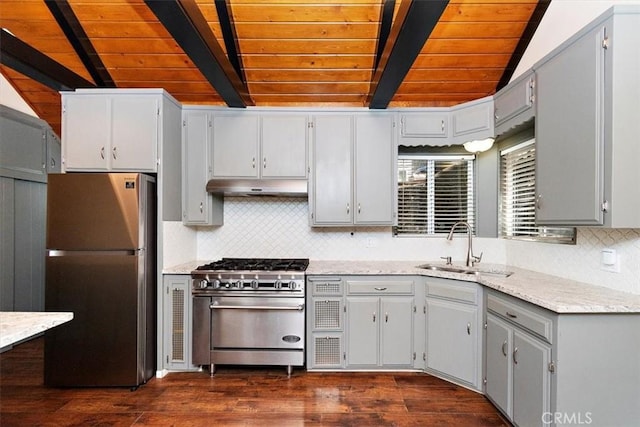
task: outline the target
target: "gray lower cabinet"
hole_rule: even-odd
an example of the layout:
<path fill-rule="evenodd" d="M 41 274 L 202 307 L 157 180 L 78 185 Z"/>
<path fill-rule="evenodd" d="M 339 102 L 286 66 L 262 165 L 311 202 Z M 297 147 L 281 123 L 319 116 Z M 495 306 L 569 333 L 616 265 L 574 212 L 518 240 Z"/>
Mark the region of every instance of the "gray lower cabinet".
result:
<path fill-rule="evenodd" d="M 426 341 L 425 351 L 426 371 L 457 383 L 477 390 L 481 390 L 482 352 L 482 335 L 480 326 L 482 322 L 482 311 L 479 307 L 482 302 L 482 288 L 475 283 L 436 278 L 426 278 L 427 285 L 425 306 L 426 316 Z"/>
<path fill-rule="evenodd" d="M 162 368 L 169 370 L 189 370 L 194 369 L 191 362 L 191 297 L 190 290 L 191 280 L 189 275 L 163 275 L 162 294 L 164 313 L 163 338 L 163 353 L 162 358 L 163 364 Z"/>
<path fill-rule="evenodd" d="M 346 367 L 352 369 L 393 368 L 412 368 L 415 355 L 413 348 L 415 304 L 414 283 L 410 280 L 380 276 L 371 278 L 363 277 L 346 279 Z"/>
<path fill-rule="evenodd" d="M 635 426 L 640 418 L 640 365 L 637 358 L 640 351 L 640 315 L 636 313 L 554 313 L 529 303 L 493 290 L 487 290 L 487 298 L 485 362 L 486 395 L 516 426 L 584 424 L 626 426 Z"/>
<path fill-rule="evenodd" d="M 307 334 L 307 369 L 311 370 L 320 369 L 340 369 L 344 367 L 344 315 L 345 309 L 343 292 L 344 284 L 340 276 L 329 276 L 327 277 L 308 277 L 307 282 L 307 330 L 311 332 Z"/>

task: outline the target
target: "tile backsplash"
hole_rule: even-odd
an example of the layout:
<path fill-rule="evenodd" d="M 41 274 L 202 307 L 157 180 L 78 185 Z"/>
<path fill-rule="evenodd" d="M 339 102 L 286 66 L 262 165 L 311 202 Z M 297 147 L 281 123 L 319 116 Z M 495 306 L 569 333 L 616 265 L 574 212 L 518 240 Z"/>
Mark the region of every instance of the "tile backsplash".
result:
<path fill-rule="evenodd" d="M 390 227 L 313 228 L 309 226 L 308 202 L 304 199 L 284 198 L 258 198 L 226 197 L 225 202 L 224 225 L 217 227 L 186 227 L 178 222 L 164 224 L 164 265 L 169 266 L 193 260 L 211 260 L 223 257 L 304 257 L 317 260 L 401 260 L 433 261 L 445 256 L 452 256 L 455 263 L 463 263 L 466 253 L 466 237 L 460 236 L 449 242 L 443 237 L 425 238 L 393 237 Z M 578 228 L 577 245 L 564 245 L 485 238 L 474 238 L 474 253 L 483 252 L 483 262 L 512 265 L 587 283 L 640 294 L 640 229 L 612 229 Z M 620 262 L 620 273 L 603 271 L 600 267 L 601 252 L 604 247 L 616 249 Z"/>

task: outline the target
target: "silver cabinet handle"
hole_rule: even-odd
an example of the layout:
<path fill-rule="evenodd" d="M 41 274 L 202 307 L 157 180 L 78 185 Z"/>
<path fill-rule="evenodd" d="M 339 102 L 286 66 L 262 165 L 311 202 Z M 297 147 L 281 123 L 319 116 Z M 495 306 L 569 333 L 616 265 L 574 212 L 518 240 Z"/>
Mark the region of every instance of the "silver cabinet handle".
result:
<path fill-rule="evenodd" d="M 256 160 L 254 156 L 252 159 L 252 168 L 255 169 L 256 165 Z"/>
<path fill-rule="evenodd" d="M 506 313 L 506 315 L 509 317 L 514 319 L 517 318 L 517 315 L 509 312 L 508 310 Z"/>
<path fill-rule="evenodd" d="M 105 159 L 105 150 L 104 146 L 102 147 L 101 147 L 100 151 L 100 155 L 102 159 Z"/>
<path fill-rule="evenodd" d="M 389 316 L 388 313 L 385 313 L 385 323 L 388 323 Z"/>
<path fill-rule="evenodd" d="M 518 348 L 516 346 L 513 352 L 513 360 L 514 364 L 518 364 L 517 357 Z"/>
<path fill-rule="evenodd" d="M 540 193 L 536 198 L 535 205 L 537 210 L 541 209 L 541 204 L 543 196 Z"/>
<path fill-rule="evenodd" d="M 376 314 L 374 311 L 373 316 L 373 321 L 375 324 L 376 318 Z"/>
<path fill-rule="evenodd" d="M 467 334 L 470 335 L 471 335 L 471 323 L 469 323 L 471 322 L 467 323 Z"/>
<path fill-rule="evenodd" d="M 266 169 L 267 167 L 267 160 L 265 156 L 263 159 L 263 169 Z"/>
<path fill-rule="evenodd" d="M 200 213 L 203 213 L 203 202 L 200 202 L 200 207 L 199 205 L 200 211 Z"/>
<path fill-rule="evenodd" d="M 359 215 L 361 212 L 361 207 L 360 203 L 358 203 L 357 207 L 357 211 Z"/>
<path fill-rule="evenodd" d="M 374 289 L 378 291 L 384 291 L 388 289 L 385 287 L 375 287 Z"/>
<path fill-rule="evenodd" d="M 112 152 L 113 159 L 117 159 L 117 147 L 113 147 Z"/>
<path fill-rule="evenodd" d="M 505 357 L 507 357 L 506 347 L 507 345 L 507 340 L 505 340 L 502 345 L 502 352 Z"/>
<path fill-rule="evenodd" d="M 441 130 L 444 131 L 445 129 L 445 120 L 443 120 L 445 119 L 441 120 Z"/>
<path fill-rule="evenodd" d="M 351 213 L 350 212 L 350 204 L 348 203 L 347 202 L 346 209 L 347 214 Z"/>

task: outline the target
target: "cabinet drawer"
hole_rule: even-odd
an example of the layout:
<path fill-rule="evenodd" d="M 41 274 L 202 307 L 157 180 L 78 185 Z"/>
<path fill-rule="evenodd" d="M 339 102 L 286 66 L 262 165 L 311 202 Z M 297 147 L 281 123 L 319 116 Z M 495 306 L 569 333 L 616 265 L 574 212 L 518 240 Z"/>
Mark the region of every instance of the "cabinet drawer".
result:
<path fill-rule="evenodd" d="M 339 278 L 315 278 L 307 280 L 311 287 L 312 295 L 316 295 L 320 296 L 327 295 L 341 296 L 343 293 L 343 281 Z"/>
<path fill-rule="evenodd" d="M 493 312 L 515 324 L 541 337 L 551 344 L 552 341 L 553 320 L 549 318 L 537 313 L 530 309 L 519 304 L 515 304 L 495 295 L 488 295 L 487 302 L 487 310 Z"/>
<path fill-rule="evenodd" d="M 429 279 L 427 282 L 427 297 L 435 297 L 464 302 L 477 305 L 478 299 L 478 286 L 474 283 L 467 283 L 448 280 Z"/>
<path fill-rule="evenodd" d="M 346 281 L 348 294 L 413 294 L 414 290 L 413 281 L 401 280 L 397 280 L 391 281 L 387 280 L 383 281 L 373 281 L 360 280 L 356 281 Z"/>

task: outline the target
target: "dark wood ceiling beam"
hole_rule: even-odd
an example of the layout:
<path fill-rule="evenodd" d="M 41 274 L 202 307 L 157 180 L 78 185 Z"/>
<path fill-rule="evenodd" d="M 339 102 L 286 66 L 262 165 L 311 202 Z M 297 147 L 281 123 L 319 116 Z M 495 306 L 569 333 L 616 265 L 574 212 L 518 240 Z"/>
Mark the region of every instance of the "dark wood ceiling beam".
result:
<path fill-rule="evenodd" d="M 26 76 L 31 78 L 48 87 L 56 91 L 73 90 L 77 88 L 84 88 L 95 87 L 94 83 L 87 80 L 19 39 L 3 28 L 0 31 L 0 63 Z"/>
<path fill-rule="evenodd" d="M 387 107 L 430 35 L 450 0 L 406 0 L 401 5 L 396 19 L 384 49 L 383 54 L 374 74 L 370 93 L 368 97 L 370 109 L 383 109 Z"/>
<path fill-rule="evenodd" d="M 238 107 L 243 108 L 252 104 L 247 89 L 219 44 L 198 7 L 192 0 L 145 0 L 146 5 L 150 8 L 160 21 L 229 107 Z"/>
<path fill-rule="evenodd" d="M 539 0 L 517 45 L 513 52 L 509 61 L 496 87 L 496 92 L 498 91 L 508 84 L 525 52 L 543 17 L 551 1 L 552 0 Z"/>
<path fill-rule="evenodd" d="M 246 84 L 246 77 L 243 70 L 242 63 L 242 58 L 239 46 L 237 42 L 237 38 L 233 18 L 231 11 L 231 6 L 227 0 L 215 0 L 216 9 L 228 58 L 241 80 Z"/>
<path fill-rule="evenodd" d="M 376 58 L 374 66 L 374 71 L 378 66 L 385 46 L 389 36 L 393 21 L 393 16 L 395 5 L 395 0 L 383 0 L 383 5 L 380 22 L 381 22 L 378 39 Z"/>
<path fill-rule="evenodd" d="M 45 3 L 63 31 L 97 86 L 112 88 L 116 86 L 113 80 L 99 56 L 67 0 L 45 0 Z"/>

